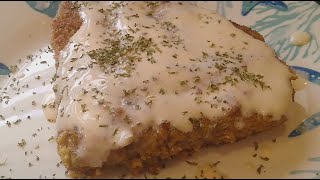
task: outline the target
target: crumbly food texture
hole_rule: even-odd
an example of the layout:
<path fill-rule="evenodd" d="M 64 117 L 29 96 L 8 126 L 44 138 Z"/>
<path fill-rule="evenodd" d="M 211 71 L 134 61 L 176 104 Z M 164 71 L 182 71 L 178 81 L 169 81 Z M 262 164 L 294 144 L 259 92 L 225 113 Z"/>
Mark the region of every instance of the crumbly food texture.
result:
<path fill-rule="evenodd" d="M 269 120 L 273 117 L 257 114 L 253 114 L 249 117 L 245 117 L 241 115 L 240 107 L 234 109 L 226 116 L 222 117 L 217 120 L 213 121 L 203 118 L 192 121 L 193 127 L 193 131 L 188 133 L 184 133 L 171 126 L 169 122 L 164 122 L 156 129 L 149 128 L 139 135 L 134 142 L 127 146 L 116 150 L 111 151 L 109 156 L 102 168 L 94 168 L 83 166 L 81 160 L 77 156 L 76 151 L 81 139 L 81 135 L 76 129 L 67 131 L 60 132 L 57 138 L 58 152 L 65 166 L 69 172 L 69 176 L 76 178 L 82 177 L 93 176 L 102 169 L 109 166 L 121 166 L 127 168 L 131 173 L 136 174 L 145 171 L 155 174 L 164 166 L 165 161 L 169 160 L 177 156 L 188 156 L 197 151 L 201 148 L 210 145 L 218 145 L 228 143 L 233 143 L 254 134 L 279 126 L 288 119 L 283 115 L 280 120 L 275 121 Z M 81 27 L 82 20 L 78 13 L 77 8 L 72 2 L 63 2 L 60 6 L 58 14 L 53 23 L 52 45 L 55 52 L 55 58 L 58 60 L 59 53 L 67 44 L 72 35 Z M 256 39 L 264 41 L 263 37 L 258 33 L 245 26 L 232 22 L 235 27 L 242 30 Z M 241 129 L 236 128 L 235 123 L 242 121 L 245 126 Z"/>

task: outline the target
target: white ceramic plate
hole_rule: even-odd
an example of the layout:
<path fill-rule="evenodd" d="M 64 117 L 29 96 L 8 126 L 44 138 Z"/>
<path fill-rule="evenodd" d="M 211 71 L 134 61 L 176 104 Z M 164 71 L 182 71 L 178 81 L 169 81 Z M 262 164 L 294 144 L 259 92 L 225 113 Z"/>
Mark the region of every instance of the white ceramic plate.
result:
<path fill-rule="evenodd" d="M 179 159 L 169 162 L 157 177 L 174 177 L 178 178 L 187 177 L 201 177 L 201 171 L 204 170 L 202 176 L 210 178 L 216 177 L 239 178 L 320 178 L 320 127 L 316 128 L 320 123 L 320 29 L 320 6 L 314 2 L 284 2 L 280 1 L 260 2 L 256 1 L 244 2 L 222 2 L 213 2 L 202 3 L 198 5 L 217 11 L 229 19 L 252 28 L 264 35 L 267 43 L 274 48 L 280 57 L 301 74 L 306 80 L 300 79 L 297 84 L 296 103 L 292 105 L 289 115 L 289 120 L 283 127 L 251 137 L 238 143 L 209 148 L 201 151 L 188 159 L 191 162 L 197 162 L 196 166 Z M 47 121 L 46 110 L 41 106 L 51 100 L 53 92 L 50 81 L 55 71 L 53 55 L 48 49 L 50 38 L 51 23 L 57 9 L 59 2 L 34 2 L 0 2 L 0 116 L 0 178 L 66 178 L 64 165 L 59 165 L 60 159 L 56 151 L 56 143 L 50 140 L 55 134 L 55 125 Z M 290 35 L 296 31 L 305 31 L 311 35 L 311 42 L 301 47 L 290 45 Z M 120 177 L 123 173 L 111 170 L 106 177 Z M 18 69 L 10 72 L 10 67 L 17 65 Z M 255 151 L 254 142 L 258 142 L 259 148 Z M 219 162 L 214 168 L 209 165 Z M 156 176 L 145 174 L 148 178 Z"/>

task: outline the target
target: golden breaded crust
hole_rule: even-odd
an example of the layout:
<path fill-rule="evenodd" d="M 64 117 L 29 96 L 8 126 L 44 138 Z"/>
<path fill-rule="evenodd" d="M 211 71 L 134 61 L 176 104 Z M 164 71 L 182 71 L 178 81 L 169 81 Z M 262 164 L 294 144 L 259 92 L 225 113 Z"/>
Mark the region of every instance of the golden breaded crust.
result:
<path fill-rule="evenodd" d="M 287 120 L 284 116 L 277 121 L 271 121 L 271 116 L 263 116 L 259 114 L 254 114 L 249 117 L 243 117 L 241 113 L 240 108 L 236 108 L 228 115 L 212 121 L 204 118 L 192 121 L 193 127 L 193 131 L 188 133 L 184 133 L 178 130 L 166 122 L 162 123 L 158 129 L 147 129 L 131 144 L 123 148 L 111 151 L 110 155 L 105 162 L 104 167 L 117 165 L 125 167 L 132 173 L 139 173 L 145 170 L 155 174 L 164 166 L 164 162 L 171 159 L 176 156 L 185 156 L 189 155 L 203 147 L 209 145 L 216 145 L 228 143 L 233 143 L 250 135 L 264 131 L 280 125 Z M 76 150 L 82 136 L 75 130 L 59 132 L 57 140 L 58 148 L 58 152 L 64 164 L 69 171 L 69 175 L 76 178 L 95 174 L 98 169 L 83 166 L 81 159 L 77 158 Z M 82 21 L 75 6 L 70 1 L 61 3 L 59 12 L 53 23 L 53 28 L 52 45 L 57 55 L 68 42 L 70 37 L 80 28 Z M 257 32 L 245 26 L 241 26 L 233 22 L 234 26 L 242 30 L 256 39 L 264 41 L 263 37 Z M 243 120 L 245 126 L 241 129 L 236 129 L 235 123 Z"/>
<path fill-rule="evenodd" d="M 156 174 L 164 165 L 165 161 L 169 160 L 178 155 L 181 156 L 188 156 L 197 151 L 202 147 L 209 145 L 216 145 L 228 143 L 233 143 L 249 136 L 280 125 L 287 120 L 284 116 L 279 121 L 271 121 L 269 117 L 256 114 L 249 117 L 243 117 L 239 110 L 237 110 L 232 113 L 215 121 L 213 121 L 206 119 L 201 119 L 193 121 L 193 131 L 188 133 L 184 133 L 169 125 L 169 123 L 162 123 L 159 127 L 159 129 L 151 129 L 146 130 L 131 144 L 123 148 L 111 151 L 109 156 L 104 165 L 104 167 L 117 165 L 125 167 L 133 174 L 140 173 L 145 170 L 151 173 Z M 65 131 L 60 133 L 57 139 L 58 148 L 58 152 L 64 164 L 69 171 L 71 177 L 79 178 L 80 177 L 94 175 L 99 168 L 83 167 L 80 159 L 77 158 L 76 150 L 81 138 L 79 133 L 75 130 L 70 131 Z M 243 129 L 237 129 L 234 123 L 239 121 L 243 121 L 244 125 Z"/>
<path fill-rule="evenodd" d="M 52 26 L 53 26 L 52 40 L 51 43 L 54 50 L 56 54 L 62 50 L 68 42 L 70 37 L 77 32 L 77 31 L 80 27 L 82 23 L 82 20 L 78 13 L 77 8 L 75 5 L 70 2 L 62 2 L 59 7 L 59 10 L 56 17 L 53 22 Z"/>

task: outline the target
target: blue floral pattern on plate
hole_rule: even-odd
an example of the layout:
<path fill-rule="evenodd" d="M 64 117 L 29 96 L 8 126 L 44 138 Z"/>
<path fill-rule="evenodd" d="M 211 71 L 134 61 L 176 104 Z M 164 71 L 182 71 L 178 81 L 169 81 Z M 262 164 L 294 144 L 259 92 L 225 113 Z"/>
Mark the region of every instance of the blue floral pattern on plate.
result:
<path fill-rule="evenodd" d="M 274 11 L 274 8 L 267 6 L 260 6 L 253 10 L 257 15 L 264 14 L 268 14 L 251 26 L 251 28 L 255 30 L 264 35 L 266 42 L 275 50 L 277 54 L 281 55 L 282 59 L 286 61 L 291 61 L 299 59 L 304 59 L 306 58 L 313 59 L 314 64 L 320 60 L 320 54 L 319 50 L 320 46 L 320 37 L 319 30 L 317 30 L 317 25 L 320 19 L 320 10 L 319 5 L 311 1 L 307 1 L 303 2 L 288 2 L 288 11 Z M 295 46 L 290 43 L 290 35 L 296 31 L 304 31 L 310 33 L 311 37 L 311 42 L 303 46 Z"/>
<path fill-rule="evenodd" d="M 57 11 L 60 3 L 62 1 L 26 1 L 27 4 L 33 9 L 39 12 L 47 15 L 52 18 L 55 17 Z"/>
<path fill-rule="evenodd" d="M 10 74 L 11 71 L 10 70 L 5 64 L 1 63 L 0 64 L 0 75 L 6 75 Z"/>
<path fill-rule="evenodd" d="M 240 13 L 244 16 L 245 16 L 256 6 L 260 4 L 268 6 L 275 8 L 279 10 L 288 10 L 288 8 L 286 4 L 282 1 L 243 1 L 242 8 L 242 12 Z"/>
<path fill-rule="evenodd" d="M 306 132 L 307 132 L 319 126 L 320 126 L 320 112 L 318 112 L 305 120 L 296 128 L 288 135 L 289 138 L 299 136 Z M 308 68 L 296 66 L 291 66 L 298 74 L 306 79 L 311 82 L 316 84 L 320 85 L 320 73 L 314 70 Z"/>
<path fill-rule="evenodd" d="M 297 73 L 311 82 L 315 83 L 316 84 L 320 85 L 320 73 L 314 70 L 308 68 L 296 66 L 291 66 L 291 68 L 293 68 Z"/>
<path fill-rule="evenodd" d="M 233 8 L 233 6 L 232 1 L 218 1 L 217 4 L 216 12 L 217 12 L 223 16 L 227 15 L 226 14 L 226 8 Z"/>
<path fill-rule="evenodd" d="M 294 170 L 289 173 L 293 175 L 299 174 L 303 174 L 308 173 L 314 174 L 316 175 L 312 178 L 315 179 L 320 179 L 320 169 L 317 170 L 313 169 L 314 170 L 308 169 L 310 170 Z M 312 158 L 309 158 L 308 161 L 319 163 L 320 163 L 320 157 L 316 157 Z"/>
<path fill-rule="evenodd" d="M 295 129 L 290 133 L 288 137 L 295 137 L 301 135 L 306 132 L 311 130 L 319 126 L 320 126 L 320 112 L 318 112 L 305 120 Z"/>

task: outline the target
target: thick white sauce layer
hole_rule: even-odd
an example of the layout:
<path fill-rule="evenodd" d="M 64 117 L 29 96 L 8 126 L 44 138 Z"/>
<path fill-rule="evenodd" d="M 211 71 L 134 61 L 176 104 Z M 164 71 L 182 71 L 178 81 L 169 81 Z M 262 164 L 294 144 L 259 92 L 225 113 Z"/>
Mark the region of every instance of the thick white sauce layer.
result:
<path fill-rule="evenodd" d="M 292 75 L 286 66 L 277 59 L 274 51 L 264 43 L 251 37 L 241 30 L 234 27 L 230 22 L 219 15 L 186 2 L 181 3 L 175 2 L 156 4 L 145 2 L 90 2 L 80 8 L 80 14 L 84 21 L 81 27 L 70 40 L 70 42 L 61 53 L 57 73 L 58 77 L 56 82 L 58 107 L 57 124 L 58 132 L 77 128 L 82 137 L 78 154 L 89 166 L 98 167 L 106 160 L 110 150 L 126 146 L 132 142 L 142 130 L 151 127 L 157 128 L 159 124 L 166 121 L 176 128 L 184 132 L 193 131 L 189 118 L 199 118 L 203 116 L 212 120 L 228 114 L 233 107 L 240 107 L 244 116 L 249 116 L 255 112 L 265 115 L 273 115 L 272 120 L 277 120 L 286 113 L 289 104 L 292 100 L 292 91 L 289 79 Z M 110 59 L 101 60 L 102 55 L 96 50 L 110 45 L 105 39 L 114 43 L 118 40 L 119 49 L 113 48 L 112 54 L 116 56 L 121 50 L 126 49 L 128 53 L 114 59 L 115 65 L 106 64 Z M 241 122 L 235 122 L 237 128 L 241 128 L 245 125 Z M 132 51 L 124 46 L 134 47 L 137 51 Z M 128 65 L 129 58 L 133 59 L 133 63 Z M 107 48 L 103 52 L 110 52 Z"/>

